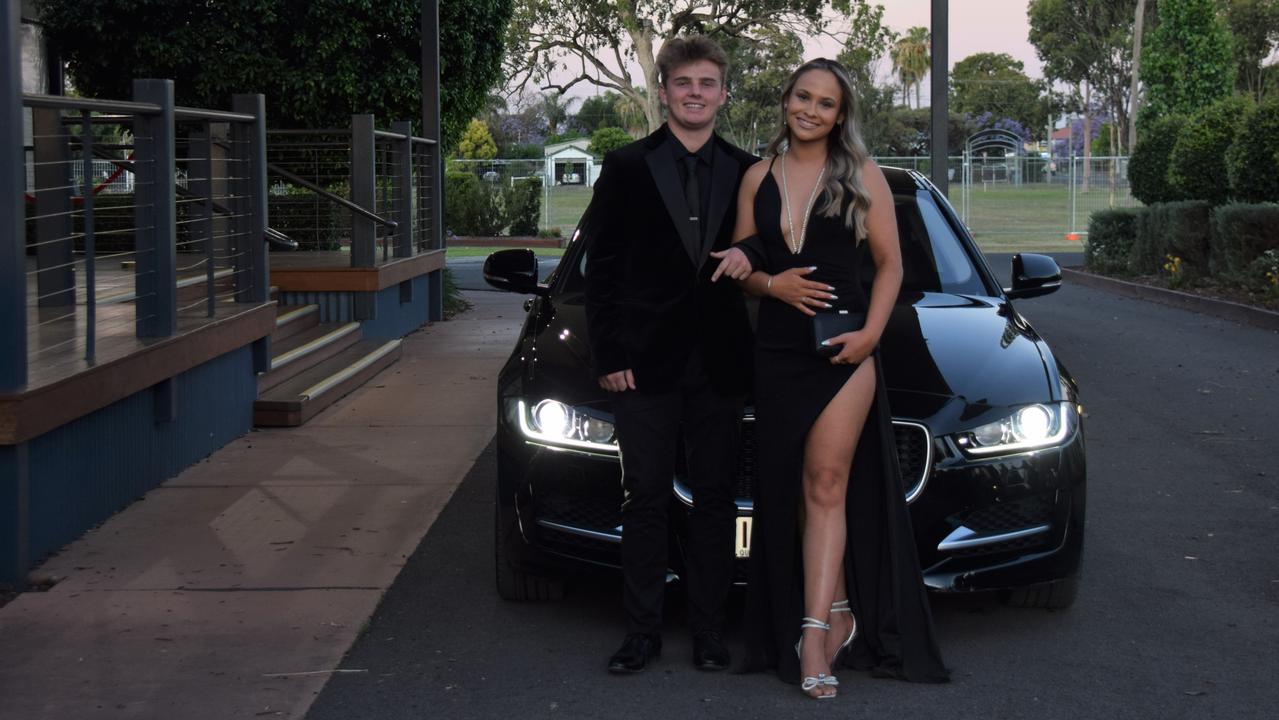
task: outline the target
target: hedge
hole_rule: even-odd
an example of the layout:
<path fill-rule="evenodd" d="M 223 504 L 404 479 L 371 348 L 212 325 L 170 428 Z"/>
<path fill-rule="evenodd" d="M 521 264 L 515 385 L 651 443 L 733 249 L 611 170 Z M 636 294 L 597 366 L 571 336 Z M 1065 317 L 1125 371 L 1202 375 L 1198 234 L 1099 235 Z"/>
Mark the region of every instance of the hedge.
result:
<path fill-rule="evenodd" d="M 542 182 L 535 178 L 527 178 L 514 182 L 503 191 L 504 219 L 509 228 L 508 233 L 513 236 L 529 236 L 537 234 L 541 208 Z"/>
<path fill-rule="evenodd" d="M 1253 263 L 1268 250 L 1279 250 L 1279 205 L 1269 204 L 1247 204 L 1239 203 L 1220 207 L 1212 212 L 1212 232 L 1213 236 L 1210 259 L 1210 267 L 1213 273 L 1238 282 L 1243 281 Z"/>
<path fill-rule="evenodd" d="M 1139 219 L 1145 212 L 1146 208 L 1118 208 L 1098 211 L 1093 213 L 1089 221 L 1087 241 L 1084 247 L 1085 263 L 1088 268 L 1098 272 L 1110 274 L 1127 274 L 1129 255 L 1136 238 Z"/>
<path fill-rule="evenodd" d="M 1203 200 L 1153 204 L 1137 219 L 1137 232 L 1128 257 L 1128 270 L 1134 274 L 1147 275 L 1159 273 L 1168 256 L 1180 257 L 1185 274 L 1195 276 L 1207 273 L 1211 228 L 1209 220 L 1210 204 Z"/>
<path fill-rule="evenodd" d="M 1184 116 L 1170 115 L 1147 122 L 1141 129 L 1142 134 L 1132 151 L 1129 162 L 1128 175 L 1132 195 L 1146 205 L 1183 199 L 1170 186 L 1167 179 L 1168 161 L 1181 130 L 1187 121 Z"/>
<path fill-rule="evenodd" d="M 1248 110 L 1239 126 L 1226 158 L 1230 189 L 1235 200 L 1248 203 L 1271 202 L 1279 201 L 1279 96 L 1271 96 Z"/>
<path fill-rule="evenodd" d="M 1224 99 L 1195 113 L 1181 128 L 1168 159 L 1167 180 L 1172 191 L 1179 199 L 1207 201 L 1214 205 L 1224 204 L 1230 197 L 1230 185 L 1226 159 L 1241 121 L 1249 107 L 1249 101 L 1239 96 Z"/>
<path fill-rule="evenodd" d="M 444 219 L 446 228 L 458 235 L 469 235 L 490 236 L 497 235 L 505 224 L 499 196 L 489 183 L 468 172 L 449 172 L 445 176 Z"/>

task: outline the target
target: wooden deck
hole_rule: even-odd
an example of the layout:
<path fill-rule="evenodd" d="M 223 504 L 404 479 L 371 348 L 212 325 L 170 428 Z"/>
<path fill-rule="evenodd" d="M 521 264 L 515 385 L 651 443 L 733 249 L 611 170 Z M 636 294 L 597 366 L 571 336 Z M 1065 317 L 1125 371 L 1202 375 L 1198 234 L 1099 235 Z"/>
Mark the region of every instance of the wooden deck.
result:
<path fill-rule="evenodd" d="M 383 261 L 380 256 L 375 267 L 350 267 L 350 253 L 340 251 L 326 252 L 275 252 L 270 255 L 272 285 L 286 292 L 375 292 L 444 267 L 445 251 L 441 249 L 422 252 L 409 258 L 393 258 Z"/>

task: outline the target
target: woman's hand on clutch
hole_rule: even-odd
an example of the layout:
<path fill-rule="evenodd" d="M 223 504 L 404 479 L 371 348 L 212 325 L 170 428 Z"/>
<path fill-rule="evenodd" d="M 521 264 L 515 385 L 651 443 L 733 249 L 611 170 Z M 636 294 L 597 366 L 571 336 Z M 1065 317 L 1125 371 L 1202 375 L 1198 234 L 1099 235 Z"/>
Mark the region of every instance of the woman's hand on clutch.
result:
<path fill-rule="evenodd" d="M 722 275 L 734 280 L 744 280 L 749 277 L 753 270 L 752 264 L 746 255 L 741 249 L 734 247 L 721 251 L 709 253 L 711 257 L 719 259 L 719 263 L 710 280 L 714 283 Z"/>
<path fill-rule="evenodd" d="M 842 334 L 829 339 L 826 343 L 833 346 L 841 346 L 840 351 L 829 360 L 833 364 L 859 364 L 867 358 L 873 351 L 876 343 L 874 338 L 864 330 L 859 330 Z"/>
<path fill-rule="evenodd" d="M 771 277 L 768 286 L 768 294 L 774 298 L 792 306 L 809 316 L 816 315 L 815 309 L 827 309 L 831 307 L 828 301 L 838 298 L 831 292 L 834 288 L 824 283 L 806 279 L 805 276 L 816 270 L 815 266 L 788 269 Z"/>

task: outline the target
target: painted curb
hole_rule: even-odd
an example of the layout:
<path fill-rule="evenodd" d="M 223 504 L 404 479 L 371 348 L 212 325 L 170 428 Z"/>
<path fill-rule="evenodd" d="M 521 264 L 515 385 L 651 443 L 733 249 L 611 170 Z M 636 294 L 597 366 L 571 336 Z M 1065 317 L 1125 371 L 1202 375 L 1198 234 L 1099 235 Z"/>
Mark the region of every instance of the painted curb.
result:
<path fill-rule="evenodd" d="M 1204 297 L 1179 291 L 1155 287 L 1086 272 L 1076 268 L 1062 267 L 1063 278 L 1076 284 L 1130 297 L 1141 299 L 1274 331 L 1279 331 L 1279 313 L 1234 302 Z"/>

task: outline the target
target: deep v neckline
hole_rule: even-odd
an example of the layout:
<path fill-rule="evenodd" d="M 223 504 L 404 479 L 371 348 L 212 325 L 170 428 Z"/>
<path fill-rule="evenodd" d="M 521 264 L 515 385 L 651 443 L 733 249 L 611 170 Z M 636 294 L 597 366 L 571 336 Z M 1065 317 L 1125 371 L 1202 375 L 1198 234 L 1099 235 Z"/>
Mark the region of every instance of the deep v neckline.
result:
<path fill-rule="evenodd" d="M 779 184 L 773 170 L 774 164 L 771 163 L 767 174 L 779 203 L 777 207 L 778 216 L 776 225 L 779 236 L 788 253 L 793 256 L 798 256 L 804 251 L 802 244 L 798 253 L 791 249 L 791 243 L 788 241 L 783 223 L 783 210 L 788 198 L 784 198 Z M 817 202 L 808 208 L 807 213 L 800 222 L 811 223 L 812 215 Z M 822 195 L 826 194 L 823 189 Z"/>

